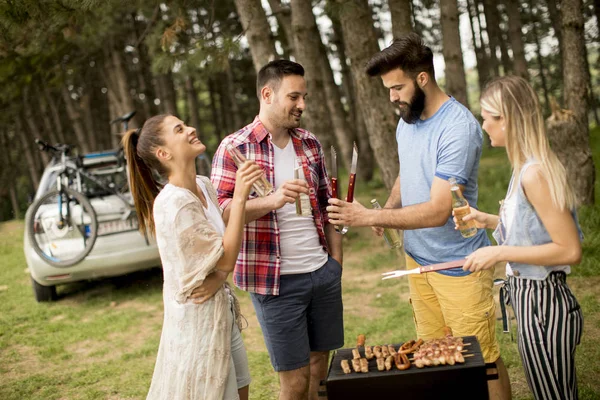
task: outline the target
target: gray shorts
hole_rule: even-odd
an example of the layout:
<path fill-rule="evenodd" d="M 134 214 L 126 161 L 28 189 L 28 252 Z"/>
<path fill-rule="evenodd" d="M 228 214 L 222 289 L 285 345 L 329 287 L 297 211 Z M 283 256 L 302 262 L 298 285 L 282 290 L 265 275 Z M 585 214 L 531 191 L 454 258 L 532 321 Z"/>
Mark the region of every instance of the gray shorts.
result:
<path fill-rule="evenodd" d="M 342 293 L 341 282 L 342 268 L 335 259 L 329 257 L 327 262 L 319 269 L 310 273 L 280 276 L 280 295 L 264 295 L 252 293 L 251 298 L 261 327 L 272 365 L 277 372 L 297 369 L 309 365 L 310 351 L 328 351 L 342 347 L 344 342 Z"/>
<path fill-rule="evenodd" d="M 232 330 L 231 337 L 231 347 L 230 370 L 225 389 L 223 400 L 239 400 L 238 389 L 242 388 L 249 385 L 251 381 L 246 350 L 242 338 L 241 333 L 238 327 L 235 323 L 235 317 L 232 304 L 231 303 L 228 319 L 228 323 Z"/>

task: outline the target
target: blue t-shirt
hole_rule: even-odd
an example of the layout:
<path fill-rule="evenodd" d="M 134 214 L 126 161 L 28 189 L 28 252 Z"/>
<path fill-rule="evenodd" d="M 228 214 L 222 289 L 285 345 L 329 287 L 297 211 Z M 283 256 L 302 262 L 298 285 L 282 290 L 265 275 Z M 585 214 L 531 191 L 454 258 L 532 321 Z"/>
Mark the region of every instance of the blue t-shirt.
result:
<path fill-rule="evenodd" d="M 477 208 L 478 185 L 477 180 L 483 137 L 479 123 L 468 109 L 451 97 L 440 108 L 433 116 L 425 120 L 419 120 L 414 124 L 407 124 L 401 119 L 398 124 L 396 134 L 400 164 L 400 182 L 402 207 L 426 202 L 430 200 L 430 192 L 434 177 L 446 180 L 453 176 L 459 184 L 466 186 L 463 194 L 472 208 Z M 467 256 L 477 249 L 490 244 L 485 231 L 480 229 L 475 236 L 467 239 L 463 238 L 458 230 L 453 229 L 455 225 L 452 215 L 444 226 L 404 231 L 405 250 L 416 262 L 422 266 L 459 259 Z M 470 274 L 459 268 L 439 272 L 445 275 L 454 276 L 462 276 Z"/>

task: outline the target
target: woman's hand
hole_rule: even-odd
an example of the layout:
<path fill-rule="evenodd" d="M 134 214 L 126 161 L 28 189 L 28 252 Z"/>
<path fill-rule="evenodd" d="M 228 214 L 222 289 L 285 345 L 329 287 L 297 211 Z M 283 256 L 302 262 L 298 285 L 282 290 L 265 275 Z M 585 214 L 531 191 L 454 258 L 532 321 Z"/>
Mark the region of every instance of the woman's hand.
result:
<path fill-rule="evenodd" d="M 195 304 L 201 304 L 213 297 L 216 292 L 220 289 L 227 278 L 228 274 L 227 272 L 216 270 L 207 276 L 201 285 L 193 290 L 190 296 Z"/>
<path fill-rule="evenodd" d="M 477 229 L 486 229 L 487 227 L 488 214 L 480 211 L 470 207 L 470 214 L 464 216 L 462 219 L 465 222 L 471 220 L 475 220 L 475 225 Z M 459 229 L 458 220 L 456 216 L 454 216 L 454 209 L 452 212 L 453 218 L 455 225 L 455 229 L 457 230 Z"/>
<path fill-rule="evenodd" d="M 475 272 L 492 268 L 499 262 L 502 261 L 501 254 L 502 246 L 487 246 L 489 247 L 484 247 L 477 250 L 468 256 L 466 257 L 467 261 L 463 266 L 463 270 L 467 271 Z"/>
<path fill-rule="evenodd" d="M 234 196 L 246 200 L 252 190 L 252 185 L 261 178 L 264 174 L 263 169 L 253 161 L 248 160 L 237 170 L 236 175 L 236 179 L 234 192 Z"/>

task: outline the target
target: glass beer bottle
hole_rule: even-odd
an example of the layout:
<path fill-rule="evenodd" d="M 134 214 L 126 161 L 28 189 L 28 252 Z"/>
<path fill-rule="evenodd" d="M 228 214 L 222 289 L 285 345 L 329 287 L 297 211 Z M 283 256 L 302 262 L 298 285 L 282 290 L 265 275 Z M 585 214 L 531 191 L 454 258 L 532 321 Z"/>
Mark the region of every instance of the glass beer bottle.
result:
<path fill-rule="evenodd" d="M 459 231 L 464 238 L 468 238 L 474 236 L 477 232 L 474 220 L 463 221 L 463 217 L 470 214 L 470 207 L 467 200 L 463 196 L 455 178 L 451 178 L 447 181 L 451 184 L 452 204 L 454 215 L 458 221 Z"/>
<path fill-rule="evenodd" d="M 388 228 L 384 228 L 383 236 L 388 246 L 393 249 L 399 248 L 403 245 L 399 234 L 396 229 Z M 372 199 L 371 202 L 373 208 L 376 209 L 382 209 L 382 208 L 376 199 Z"/>
<path fill-rule="evenodd" d="M 303 216 L 305 217 L 312 216 L 312 212 L 311 208 L 310 199 L 308 195 L 304 193 L 300 193 L 298 197 L 295 202 L 296 208 L 296 214 L 299 216 Z M 303 172 L 302 165 L 300 159 L 296 159 L 296 166 L 294 170 L 294 178 L 299 179 L 306 180 Z"/>
<path fill-rule="evenodd" d="M 265 174 L 263 173 L 262 177 L 257 181 L 253 184 L 253 188 L 257 195 L 261 197 L 267 196 L 273 192 L 273 187 L 271 183 L 267 180 Z M 243 155 L 237 148 L 230 144 L 226 144 L 226 149 L 234 161 L 238 168 L 247 160 Z"/>

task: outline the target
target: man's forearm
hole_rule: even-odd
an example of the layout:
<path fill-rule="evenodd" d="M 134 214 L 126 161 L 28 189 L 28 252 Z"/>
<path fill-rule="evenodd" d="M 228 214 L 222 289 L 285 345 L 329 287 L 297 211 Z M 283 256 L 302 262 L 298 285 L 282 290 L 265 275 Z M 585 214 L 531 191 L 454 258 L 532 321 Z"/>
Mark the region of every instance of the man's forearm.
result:
<path fill-rule="evenodd" d="M 335 259 L 342 265 L 343 261 L 342 235 L 337 233 L 333 224 L 326 223 L 324 229 L 325 234 L 329 249 L 330 255 Z"/>
<path fill-rule="evenodd" d="M 448 220 L 451 214 L 448 210 L 441 210 L 433 204 L 428 202 L 400 208 L 377 210 L 368 210 L 368 225 L 405 230 L 426 228 L 443 226 Z"/>
<path fill-rule="evenodd" d="M 245 222 L 246 224 L 256 220 L 271 212 L 274 208 L 273 202 L 271 196 L 266 196 L 264 197 L 259 197 L 251 200 L 247 200 L 246 204 L 245 213 Z M 223 212 L 223 220 L 227 223 L 229 219 L 230 207 L 228 205 Z"/>
<path fill-rule="evenodd" d="M 384 208 L 388 209 L 395 208 L 400 208 L 402 205 L 401 199 L 400 184 L 400 180 L 398 176 L 390 192 L 390 194 L 385 204 Z"/>

